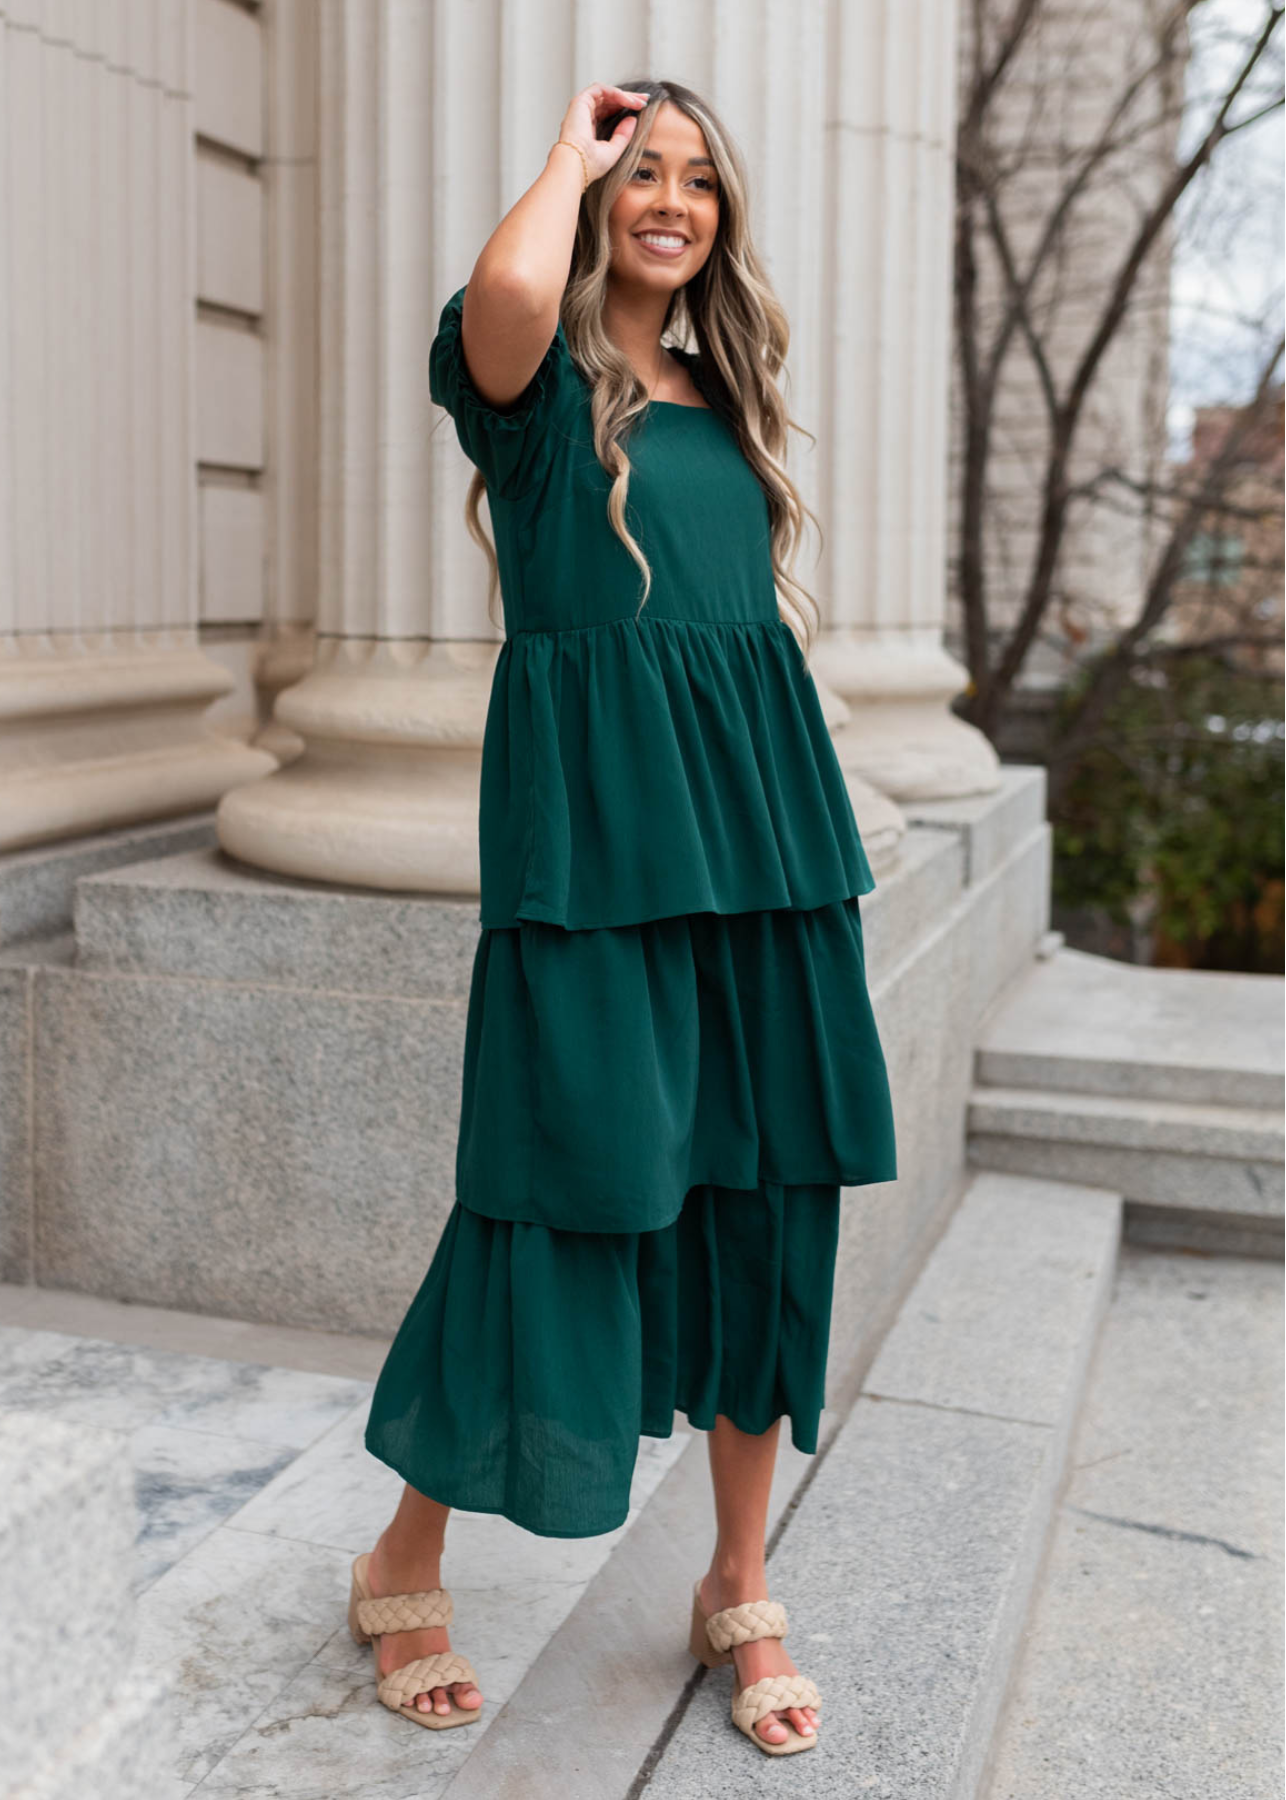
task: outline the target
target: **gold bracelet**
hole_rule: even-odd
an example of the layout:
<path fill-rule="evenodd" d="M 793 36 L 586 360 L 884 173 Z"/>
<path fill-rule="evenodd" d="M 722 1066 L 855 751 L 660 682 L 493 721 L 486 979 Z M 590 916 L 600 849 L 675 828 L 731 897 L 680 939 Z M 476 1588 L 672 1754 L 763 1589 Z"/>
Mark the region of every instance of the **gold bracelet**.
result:
<path fill-rule="evenodd" d="M 570 140 L 565 140 L 560 138 L 553 147 L 562 144 L 574 149 L 582 161 L 584 172 L 584 180 L 582 193 L 586 192 L 591 182 L 590 172 L 587 158 L 582 148 Z"/>

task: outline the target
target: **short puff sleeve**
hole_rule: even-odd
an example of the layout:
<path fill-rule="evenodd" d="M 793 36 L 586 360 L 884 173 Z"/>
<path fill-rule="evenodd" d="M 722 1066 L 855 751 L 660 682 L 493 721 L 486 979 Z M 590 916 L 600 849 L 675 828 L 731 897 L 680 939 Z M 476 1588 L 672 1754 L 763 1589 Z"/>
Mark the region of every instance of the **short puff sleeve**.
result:
<path fill-rule="evenodd" d="M 445 303 L 429 356 L 430 397 L 452 415 L 463 451 L 483 475 L 489 492 L 513 499 L 534 487 L 541 478 L 552 452 L 556 420 L 578 381 L 561 321 L 537 371 L 516 401 L 501 411 L 477 390 L 465 362 L 462 340 L 463 287 Z"/>

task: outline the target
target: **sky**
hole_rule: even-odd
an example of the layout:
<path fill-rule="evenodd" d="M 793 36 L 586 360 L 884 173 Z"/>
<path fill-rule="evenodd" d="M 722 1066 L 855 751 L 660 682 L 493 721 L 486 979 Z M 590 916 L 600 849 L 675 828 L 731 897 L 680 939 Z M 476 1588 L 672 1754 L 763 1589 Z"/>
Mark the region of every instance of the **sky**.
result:
<path fill-rule="evenodd" d="M 1183 454 L 1195 406 L 1225 400 L 1244 400 L 1253 392 L 1265 346 L 1279 330 L 1283 307 L 1284 217 L 1283 155 L 1286 141 L 1281 110 L 1222 143 L 1210 169 L 1197 180 L 1181 213 L 1172 273 L 1171 434 L 1174 451 Z M 1268 15 L 1266 0 L 1207 0 L 1194 15 L 1192 53 L 1187 82 L 1189 113 L 1186 148 L 1191 146 L 1251 40 Z M 1273 56 L 1267 60 L 1257 94 L 1241 110 L 1254 111 L 1282 81 L 1281 33 Z"/>

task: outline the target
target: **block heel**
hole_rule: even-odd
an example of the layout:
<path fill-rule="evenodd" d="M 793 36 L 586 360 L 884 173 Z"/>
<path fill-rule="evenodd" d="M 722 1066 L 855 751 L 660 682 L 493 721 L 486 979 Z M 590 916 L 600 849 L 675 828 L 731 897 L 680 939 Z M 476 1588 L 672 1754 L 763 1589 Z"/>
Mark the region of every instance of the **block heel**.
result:
<path fill-rule="evenodd" d="M 691 1654 L 708 1669 L 721 1666 L 734 1661 L 729 1650 L 717 1651 L 710 1640 L 707 1629 L 707 1617 L 702 1608 L 700 1598 L 700 1580 L 694 1585 L 689 1646 Z"/>
<path fill-rule="evenodd" d="M 377 1645 L 381 1634 L 417 1629 L 449 1626 L 454 1612 L 451 1594 L 443 1588 L 412 1594 L 375 1597 L 371 1592 L 369 1578 L 369 1553 L 363 1553 L 353 1562 L 348 1617 L 350 1631 L 356 1642 Z M 379 1679 L 377 1694 L 386 1707 L 429 1729 L 446 1729 L 479 1721 L 483 1708 L 465 1709 L 453 1703 L 448 1713 L 423 1712 L 414 1705 L 416 1695 L 436 1687 L 448 1688 L 458 1681 L 480 1686 L 468 1659 L 451 1650 L 415 1659 Z"/>
<path fill-rule="evenodd" d="M 771 1600 L 745 1603 L 707 1615 L 701 1605 L 699 1580 L 694 1586 L 689 1650 L 701 1663 L 710 1668 L 734 1661 L 731 1648 L 763 1638 L 784 1638 L 787 1632 L 786 1608 Z M 807 1737 L 797 1732 L 787 1719 L 780 1720 L 789 1735 L 779 1743 L 768 1742 L 755 1728 L 768 1714 L 806 1706 L 821 1714 L 821 1694 L 811 1679 L 800 1674 L 765 1677 L 732 1693 L 731 1722 L 763 1752 L 770 1755 L 784 1755 L 814 1748 L 818 1740 L 817 1734 Z"/>

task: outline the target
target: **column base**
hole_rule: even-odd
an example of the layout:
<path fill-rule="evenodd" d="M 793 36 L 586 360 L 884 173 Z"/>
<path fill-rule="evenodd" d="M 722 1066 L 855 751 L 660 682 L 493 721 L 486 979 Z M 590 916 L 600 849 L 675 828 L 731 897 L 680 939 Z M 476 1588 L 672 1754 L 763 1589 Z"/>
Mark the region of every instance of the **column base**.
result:
<path fill-rule="evenodd" d="M 233 677 L 194 645 L 174 644 L 116 652 L 59 647 L 52 635 L 0 661 L 0 851 L 10 851 L 212 808 L 228 790 L 263 775 L 277 766 L 270 755 L 210 730 L 201 717 L 207 707 L 233 687 Z"/>
<path fill-rule="evenodd" d="M 958 798 L 996 791 L 1000 784 L 1000 762 L 994 747 L 981 731 L 950 713 L 949 700 L 969 686 L 968 672 L 943 649 L 938 633 L 826 630 L 818 636 L 811 658 L 817 677 L 832 686 L 849 708 L 848 720 L 833 734 L 836 751 L 849 782 L 869 784 L 895 802 Z"/>
<path fill-rule="evenodd" d="M 480 893 L 478 830 L 482 742 L 498 643 L 483 640 L 453 641 L 321 638 L 313 669 L 277 699 L 273 723 L 301 739 L 303 750 L 288 766 L 225 797 L 216 815 L 220 846 L 247 864 L 299 878 L 389 890 L 464 895 Z"/>
<path fill-rule="evenodd" d="M 859 772 L 845 765 L 841 758 L 847 789 L 868 861 L 877 880 L 893 864 L 907 827 L 907 821 L 901 810 L 887 795 L 871 785 Z M 838 752 L 842 742 L 841 736 L 853 716 L 850 707 L 821 674 L 814 672 L 814 682 L 825 718 Z"/>

